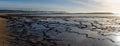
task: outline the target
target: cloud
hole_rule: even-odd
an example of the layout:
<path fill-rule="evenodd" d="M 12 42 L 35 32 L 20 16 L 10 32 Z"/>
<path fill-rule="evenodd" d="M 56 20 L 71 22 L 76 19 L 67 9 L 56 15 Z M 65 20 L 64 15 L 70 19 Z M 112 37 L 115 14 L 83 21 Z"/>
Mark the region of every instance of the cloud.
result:
<path fill-rule="evenodd" d="M 11 8 L 12 9 L 17 8 L 15 9 L 20 8 L 18 9 L 23 8 L 24 9 L 25 8 L 37 10 L 57 10 L 62 11 L 63 10 L 73 12 L 82 12 L 97 11 L 113 11 L 120 10 L 120 0 L 65 0 L 72 3 L 70 4 L 74 3 L 75 4 L 73 5 L 69 5 L 69 6 L 62 4 L 48 3 L 38 3 L 40 2 L 35 3 L 27 2 L 28 3 L 23 2 L 25 3 L 19 2 L 5 1 L 0 1 L 0 8 Z M 76 3 L 76 6 L 73 6 L 75 5 Z M 81 6 L 82 5 L 84 6 Z"/>
<path fill-rule="evenodd" d="M 14 9 L 23 9 L 21 8 L 26 9 L 40 10 L 49 10 L 58 11 L 62 11 L 75 12 L 84 12 L 89 10 L 84 8 L 79 8 L 79 6 L 74 7 L 70 6 L 62 5 L 57 4 L 53 4 L 39 3 L 24 3 L 14 2 L 0 1 L 0 6 L 1 8 Z"/>
<path fill-rule="evenodd" d="M 113 11 L 120 10 L 120 0 L 68 0 L 70 1 L 77 4 L 82 4 L 86 6 L 88 6 L 88 8 L 92 9 L 96 9 L 100 11 L 100 10 L 103 11 Z"/>
<path fill-rule="evenodd" d="M 37 3 L 25 3 L 13 2 L 1 1 L 0 3 L 0 7 L 4 7 L 13 8 L 30 8 L 38 10 L 38 9 L 45 10 L 54 10 L 52 9 L 57 10 L 68 10 L 72 11 L 73 8 L 74 10 L 75 12 L 75 9 L 80 9 L 81 11 L 81 8 L 76 7 L 72 8 L 74 7 L 70 7 L 62 5 L 55 4 L 51 4 Z M 85 2 L 77 0 L 69 0 L 71 1 L 78 4 L 82 4 L 86 6 L 88 6 L 89 10 L 91 6 L 95 6 L 90 2 Z M 96 9 L 97 7 L 98 6 L 93 7 Z M 85 8 L 84 6 L 83 8 Z"/>

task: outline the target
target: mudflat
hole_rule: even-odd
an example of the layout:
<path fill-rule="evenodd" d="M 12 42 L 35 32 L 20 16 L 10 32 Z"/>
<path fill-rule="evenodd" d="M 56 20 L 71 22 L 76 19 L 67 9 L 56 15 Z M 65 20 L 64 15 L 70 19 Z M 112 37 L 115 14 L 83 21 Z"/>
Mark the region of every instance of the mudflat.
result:
<path fill-rule="evenodd" d="M 65 17 L 61 18 L 62 17 L 58 18 L 59 17 L 55 18 L 56 17 L 52 18 L 51 16 L 51 18 L 47 16 L 48 17 L 29 17 L 21 16 L 23 17 L 17 16 L 12 16 L 12 18 L 11 16 L 7 22 L 7 29 L 9 30 L 7 30 L 9 34 L 7 34 L 11 37 L 9 37 L 10 41 L 9 40 L 11 46 L 120 46 L 120 19 L 118 17 L 114 18 L 115 17 L 111 18 L 109 16 L 107 17 L 96 17 L 92 16 L 84 17 L 78 18 L 80 17 L 75 18 L 77 17 L 69 18 L 63 18 Z"/>

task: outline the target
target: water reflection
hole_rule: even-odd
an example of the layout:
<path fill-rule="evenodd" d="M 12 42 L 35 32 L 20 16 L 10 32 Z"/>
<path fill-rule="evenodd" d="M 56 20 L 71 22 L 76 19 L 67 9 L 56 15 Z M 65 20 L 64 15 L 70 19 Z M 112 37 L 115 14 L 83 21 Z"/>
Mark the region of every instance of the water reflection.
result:
<path fill-rule="evenodd" d="M 120 38 L 119 34 L 120 29 L 119 25 L 117 21 L 120 19 L 117 18 L 111 18 L 107 17 L 101 18 L 102 17 L 96 18 L 98 17 L 89 18 L 83 17 L 85 18 L 63 18 L 65 17 L 61 18 L 46 18 L 42 19 L 44 18 L 34 17 L 11 17 L 8 21 L 7 26 L 9 34 L 9 36 L 11 36 L 10 40 L 8 41 L 14 46 L 119 46 L 120 41 L 119 37 Z"/>

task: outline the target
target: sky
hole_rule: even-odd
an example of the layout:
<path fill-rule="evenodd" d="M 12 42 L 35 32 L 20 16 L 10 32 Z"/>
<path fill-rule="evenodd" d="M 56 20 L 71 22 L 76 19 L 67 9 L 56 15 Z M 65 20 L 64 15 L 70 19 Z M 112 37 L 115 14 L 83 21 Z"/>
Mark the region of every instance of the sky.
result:
<path fill-rule="evenodd" d="M 0 0 L 0 9 L 19 9 L 34 10 L 39 10 L 42 11 L 40 10 L 49 11 L 60 11 L 75 12 L 119 12 L 120 8 L 120 0 Z"/>

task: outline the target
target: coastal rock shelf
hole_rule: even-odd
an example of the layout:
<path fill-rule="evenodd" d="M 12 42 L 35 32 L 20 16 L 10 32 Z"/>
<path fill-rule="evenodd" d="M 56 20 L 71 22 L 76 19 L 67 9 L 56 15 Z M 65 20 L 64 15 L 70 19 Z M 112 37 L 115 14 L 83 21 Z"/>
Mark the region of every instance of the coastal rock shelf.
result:
<path fill-rule="evenodd" d="M 80 18 L 74 18 L 76 17 L 70 18 L 47 18 L 31 17 L 19 17 L 15 16 L 17 17 L 11 16 L 13 17 L 9 17 L 7 23 L 7 30 L 9 33 L 10 38 L 9 38 L 8 42 L 12 45 L 10 46 L 119 46 L 120 42 L 120 20 L 117 18 L 84 18 L 86 17 Z"/>

